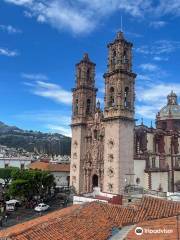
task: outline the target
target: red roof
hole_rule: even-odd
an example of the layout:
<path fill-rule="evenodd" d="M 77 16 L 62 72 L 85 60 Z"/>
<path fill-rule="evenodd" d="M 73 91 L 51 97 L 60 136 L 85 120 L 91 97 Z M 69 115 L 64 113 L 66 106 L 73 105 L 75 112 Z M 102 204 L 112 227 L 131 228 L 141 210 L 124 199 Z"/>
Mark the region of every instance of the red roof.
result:
<path fill-rule="evenodd" d="M 35 169 L 47 171 L 54 172 L 70 172 L 70 165 L 69 163 L 65 164 L 67 163 L 52 163 L 37 161 L 34 162 L 29 165 L 30 170 L 31 169 Z"/>
<path fill-rule="evenodd" d="M 144 197 L 140 203 L 135 204 L 128 206 L 115 205 L 97 202 L 89 203 L 82 205 L 75 205 L 71 207 L 63 209 L 39 218 L 12 227 L 0 232 L 0 238 L 9 238 L 13 240 L 44 240 L 48 239 L 57 240 L 106 240 L 111 236 L 113 228 L 120 228 L 127 225 L 133 225 L 138 223 L 138 226 L 143 226 L 156 227 L 171 224 L 175 226 L 175 216 L 180 212 L 180 203 L 160 199 L 152 197 Z M 127 239 L 136 240 L 133 229 L 129 234 Z M 175 233 L 173 233 L 172 237 L 168 234 L 168 239 L 175 239 Z M 164 239 L 163 234 L 159 234 L 157 239 Z M 143 239 L 149 239 L 148 237 Z M 154 219 L 153 221 L 149 219 Z"/>

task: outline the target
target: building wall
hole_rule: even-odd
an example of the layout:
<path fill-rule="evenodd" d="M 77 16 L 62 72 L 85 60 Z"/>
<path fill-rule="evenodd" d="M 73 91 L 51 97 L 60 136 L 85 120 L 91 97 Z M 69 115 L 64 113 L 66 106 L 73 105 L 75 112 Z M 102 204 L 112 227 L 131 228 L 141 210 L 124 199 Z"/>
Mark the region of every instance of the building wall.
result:
<path fill-rule="evenodd" d="M 147 133 L 147 147 L 148 151 L 153 152 L 154 150 L 154 134 L 152 133 Z"/>
<path fill-rule="evenodd" d="M 116 194 L 122 194 L 125 185 L 128 180 L 129 175 L 125 175 L 133 172 L 134 165 L 133 161 L 133 157 L 134 141 L 133 143 L 134 126 L 132 122 L 119 119 L 116 120 L 105 122 L 105 136 L 104 159 L 104 186 L 103 191 L 108 192 L 112 192 Z M 113 155 L 113 159 L 114 160 L 110 161 L 110 157 L 111 153 Z"/>
<path fill-rule="evenodd" d="M 3 159 L 0 159 L 0 168 L 5 168 L 5 166 L 7 163 L 9 167 L 16 167 L 21 168 L 21 164 L 24 164 L 24 167 L 27 168 L 28 168 L 28 166 L 31 162 L 31 160 L 25 160 L 13 159 L 7 158 L 9 159 L 5 158 L 1 158 Z"/>
<path fill-rule="evenodd" d="M 84 158 L 86 150 L 85 143 L 85 138 L 86 130 L 85 126 L 81 125 L 77 126 L 73 126 L 72 129 L 72 137 L 71 156 L 71 160 L 70 179 L 70 185 L 75 187 L 77 193 L 79 193 L 83 191 L 84 178 L 83 177 L 83 168 Z"/>
<path fill-rule="evenodd" d="M 147 186 L 146 179 L 144 170 L 146 165 L 146 160 L 134 160 L 134 175 L 135 173 L 134 179 L 134 183 L 137 184 L 136 181 L 137 178 L 141 179 L 140 180 L 139 186 L 143 187 Z"/>
<path fill-rule="evenodd" d="M 168 190 L 168 172 L 152 172 L 151 174 L 152 190 L 159 190 L 159 186 L 161 185 L 162 189 L 163 192 L 167 192 Z"/>
<path fill-rule="evenodd" d="M 54 176 L 56 185 L 57 187 L 68 186 L 68 178 L 70 175 L 70 173 L 68 172 L 52 172 L 53 176 Z"/>

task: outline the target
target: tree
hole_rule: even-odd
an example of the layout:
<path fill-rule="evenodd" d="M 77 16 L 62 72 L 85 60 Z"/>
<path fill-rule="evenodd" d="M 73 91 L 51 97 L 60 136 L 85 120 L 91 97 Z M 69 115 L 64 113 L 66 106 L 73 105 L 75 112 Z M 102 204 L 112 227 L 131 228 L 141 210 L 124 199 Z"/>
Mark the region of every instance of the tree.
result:
<path fill-rule="evenodd" d="M 15 197 L 23 198 L 24 199 L 28 199 L 29 197 L 29 182 L 26 180 L 20 179 L 19 179 L 12 181 L 12 182 L 10 186 L 9 191 L 8 191 L 10 196 Z"/>
<path fill-rule="evenodd" d="M 9 193 L 11 195 L 14 197 L 19 197 L 23 198 L 27 200 L 30 200 L 34 198 L 34 196 L 38 196 L 42 198 L 46 197 L 50 191 L 51 187 L 55 187 L 54 177 L 47 171 L 33 170 L 24 169 L 26 170 L 15 169 L 17 170 L 13 171 L 12 178 L 12 182 L 10 186 Z"/>
<path fill-rule="evenodd" d="M 3 179 L 5 183 L 5 187 L 8 185 L 12 177 L 13 171 L 14 171 L 18 168 L 14 167 L 9 167 L 5 168 L 0 168 L 0 179 Z"/>

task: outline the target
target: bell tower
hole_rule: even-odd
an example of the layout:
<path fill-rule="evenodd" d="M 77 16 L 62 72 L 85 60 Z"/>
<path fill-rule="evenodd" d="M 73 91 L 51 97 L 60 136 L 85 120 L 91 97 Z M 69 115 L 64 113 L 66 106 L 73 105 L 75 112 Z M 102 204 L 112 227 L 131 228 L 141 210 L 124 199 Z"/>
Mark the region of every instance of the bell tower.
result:
<path fill-rule="evenodd" d="M 133 168 L 134 130 L 134 104 L 135 96 L 134 85 L 136 74 L 132 72 L 132 44 L 125 39 L 122 32 L 118 32 L 114 41 L 108 44 L 108 67 L 107 71 L 104 75 L 105 81 L 104 116 L 105 131 L 104 174 L 104 192 L 112 192 L 118 194 L 122 193 L 127 181 L 129 181 L 128 177 L 133 173 Z"/>
<path fill-rule="evenodd" d="M 76 79 L 75 88 L 72 89 L 73 94 L 72 111 L 72 121 L 71 125 L 72 131 L 71 159 L 70 183 L 70 185 L 74 187 L 77 193 L 79 193 L 83 191 L 84 182 L 83 177 L 83 169 L 84 161 L 86 150 L 86 144 L 85 139 L 87 131 L 87 122 L 92 119 L 96 109 L 96 94 L 97 90 L 95 87 L 95 64 L 92 62 L 90 60 L 87 53 L 85 53 L 82 60 L 76 64 Z"/>

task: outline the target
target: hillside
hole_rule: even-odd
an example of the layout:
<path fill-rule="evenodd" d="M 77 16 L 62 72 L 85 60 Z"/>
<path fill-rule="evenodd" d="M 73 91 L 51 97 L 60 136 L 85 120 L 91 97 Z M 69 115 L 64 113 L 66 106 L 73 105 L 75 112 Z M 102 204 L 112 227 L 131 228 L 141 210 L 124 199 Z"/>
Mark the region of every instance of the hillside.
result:
<path fill-rule="evenodd" d="M 9 126 L 5 124 L 2 122 L 0 122 L 0 144 L 9 147 L 19 148 L 23 148 L 27 151 L 32 152 L 43 153 L 57 155 L 70 155 L 71 142 L 71 138 L 62 135 L 57 133 L 53 134 L 33 131 L 25 131 L 14 126 Z"/>

